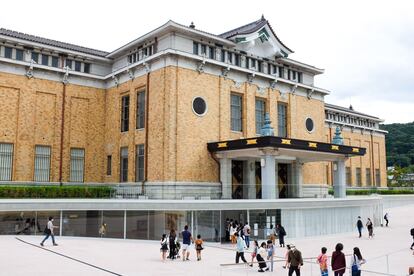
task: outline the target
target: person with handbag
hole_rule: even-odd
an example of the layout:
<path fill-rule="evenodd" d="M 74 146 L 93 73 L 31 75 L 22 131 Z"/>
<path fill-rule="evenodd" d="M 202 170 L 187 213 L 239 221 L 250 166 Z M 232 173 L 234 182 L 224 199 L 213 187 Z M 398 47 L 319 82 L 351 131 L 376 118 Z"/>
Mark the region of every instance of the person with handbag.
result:
<path fill-rule="evenodd" d="M 58 228 L 58 226 L 54 226 L 53 223 L 53 217 L 49 217 L 49 220 L 45 229 L 44 232 L 46 235 L 42 242 L 39 244 L 42 246 L 44 246 L 44 243 L 50 236 L 52 239 L 53 246 L 57 246 L 58 245 L 55 241 L 53 229 L 56 228 Z"/>
<path fill-rule="evenodd" d="M 351 275 L 354 276 L 360 276 L 361 274 L 361 265 L 365 263 L 366 263 L 366 261 L 362 256 L 359 248 L 358 247 L 354 247 L 353 250 L 353 254 L 350 258 L 351 270 Z"/>

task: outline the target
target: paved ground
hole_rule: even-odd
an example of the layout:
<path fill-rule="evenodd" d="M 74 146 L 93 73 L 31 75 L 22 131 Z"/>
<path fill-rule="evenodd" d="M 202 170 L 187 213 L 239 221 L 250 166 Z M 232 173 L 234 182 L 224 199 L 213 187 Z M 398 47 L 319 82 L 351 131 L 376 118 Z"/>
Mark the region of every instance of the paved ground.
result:
<path fill-rule="evenodd" d="M 243 265 L 223 267 L 219 264 L 233 263 L 235 253 L 230 246 L 214 244 L 208 244 L 203 252 L 203 260 L 197 263 L 193 248 L 189 262 L 175 261 L 161 262 L 158 242 L 148 241 L 104 239 L 65 237 L 57 237 L 58 247 L 51 247 L 50 240 L 45 248 L 91 264 L 113 272 L 107 272 L 17 240 L 15 236 L 0 236 L 0 275 L 14 276 L 25 275 L 76 275 L 80 276 L 111 275 L 122 275 L 126 276 L 141 275 L 235 275 L 240 276 L 258 274 L 257 268 L 251 268 Z M 364 269 L 378 273 L 363 272 L 363 275 L 380 275 L 387 272 L 387 261 L 386 254 L 390 254 L 388 259 L 389 271 L 392 275 L 407 275 L 408 266 L 414 266 L 414 257 L 409 249 L 412 241 L 409 231 L 414 225 L 414 205 L 389 209 L 390 216 L 390 228 L 376 228 L 374 231 L 376 235 L 373 240 L 368 240 L 366 231 L 363 239 L 358 239 L 354 233 L 293 240 L 286 239 L 288 243 L 294 243 L 298 249 L 302 251 L 305 258 L 316 256 L 319 252 L 320 247 L 326 246 L 331 253 L 337 242 L 342 242 L 345 246 L 345 253 L 350 253 L 354 246 L 360 247 L 362 254 L 368 261 Z M 313 259 L 302 268 L 302 275 L 308 276 L 319 275 L 318 268 Z M 287 271 L 282 268 L 282 262 L 275 263 L 275 272 L 262 274 L 287 275 Z M 23 240 L 38 245 L 42 237 L 26 236 L 17 236 Z M 277 249 L 277 256 L 284 256 L 285 250 Z"/>

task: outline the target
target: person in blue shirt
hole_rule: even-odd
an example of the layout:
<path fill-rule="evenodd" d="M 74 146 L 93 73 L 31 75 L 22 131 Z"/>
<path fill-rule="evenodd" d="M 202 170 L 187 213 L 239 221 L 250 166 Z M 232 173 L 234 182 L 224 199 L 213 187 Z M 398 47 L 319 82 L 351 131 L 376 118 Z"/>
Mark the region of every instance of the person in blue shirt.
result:
<path fill-rule="evenodd" d="M 248 263 L 247 262 L 244 256 L 244 250 L 246 246 L 245 242 L 240 236 L 238 232 L 237 232 L 233 235 L 235 235 L 237 240 L 236 249 L 236 263 L 240 263 L 239 262 L 240 257 L 244 263 Z"/>
<path fill-rule="evenodd" d="M 184 228 L 184 231 L 182 231 L 183 243 L 182 249 L 183 249 L 182 255 L 183 257 L 183 261 L 187 260 L 188 262 L 190 253 L 189 248 L 192 242 L 194 241 L 190 231 L 188 231 L 188 226 L 187 224 Z"/>

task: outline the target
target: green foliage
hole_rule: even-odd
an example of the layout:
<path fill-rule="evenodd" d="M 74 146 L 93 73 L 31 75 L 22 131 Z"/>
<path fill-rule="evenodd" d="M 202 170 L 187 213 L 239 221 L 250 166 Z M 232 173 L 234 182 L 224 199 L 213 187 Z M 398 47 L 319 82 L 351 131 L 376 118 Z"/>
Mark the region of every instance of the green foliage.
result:
<path fill-rule="evenodd" d="M 404 189 L 395 189 L 381 190 L 374 188 L 370 188 L 372 189 L 351 190 L 349 188 L 346 192 L 347 195 L 369 195 L 373 194 L 390 195 L 410 194 L 414 194 L 414 190 Z M 331 189 L 328 191 L 330 195 L 333 195 L 333 190 Z"/>
<path fill-rule="evenodd" d="M 411 171 L 408 172 L 414 172 L 414 122 L 411 123 L 401 124 L 398 123 L 381 125 L 380 128 L 389 132 L 386 136 L 386 146 L 387 162 L 387 166 L 398 166 L 403 168 L 411 166 Z"/>
<path fill-rule="evenodd" d="M 114 188 L 106 186 L 13 186 L 5 185 L 0 187 L 0 198 L 110 198 L 114 190 Z"/>

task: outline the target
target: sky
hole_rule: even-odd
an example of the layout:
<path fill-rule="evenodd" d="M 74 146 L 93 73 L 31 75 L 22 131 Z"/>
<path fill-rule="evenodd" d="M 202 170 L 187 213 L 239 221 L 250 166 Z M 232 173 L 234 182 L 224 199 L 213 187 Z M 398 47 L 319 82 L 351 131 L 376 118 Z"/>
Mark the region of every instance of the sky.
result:
<path fill-rule="evenodd" d="M 102 50 L 111 51 L 160 26 L 170 19 L 188 26 L 193 21 L 197 29 L 218 34 L 259 19 L 263 14 L 269 22 L 282 42 L 295 52 L 290 58 L 325 69 L 325 73 L 316 77 L 315 86 L 330 90 L 331 94 L 324 99 L 327 102 L 348 107 L 351 103 L 355 110 L 379 117 L 387 123 L 405 123 L 414 121 L 414 1 L 395 0 L 391 1 L 352 0 L 342 1 L 332 0 L 272 1 L 230 1 L 218 0 L 198 1 L 162 1 L 158 0 L 146 1 L 82 1 L 78 0 L 64 1 L 49 0 L 41 1 L 20 0 L 17 5 L 15 1 L 6 1 L 1 4 L 0 27 Z"/>

